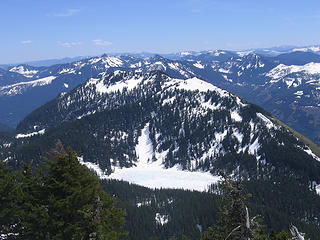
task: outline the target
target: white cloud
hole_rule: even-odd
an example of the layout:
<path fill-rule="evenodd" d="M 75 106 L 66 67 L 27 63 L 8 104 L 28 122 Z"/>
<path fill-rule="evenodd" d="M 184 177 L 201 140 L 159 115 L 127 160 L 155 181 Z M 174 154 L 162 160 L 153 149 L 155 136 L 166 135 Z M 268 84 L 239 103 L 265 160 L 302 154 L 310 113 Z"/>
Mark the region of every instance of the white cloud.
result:
<path fill-rule="evenodd" d="M 59 40 L 58 45 L 60 46 L 70 48 L 71 47 L 78 46 L 82 44 L 82 42 L 60 42 Z"/>
<path fill-rule="evenodd" d="M 113 43 L 109 41 L 105 41 L 98 39 L 96 40 L 92 40 L 95 45 L 100 46 L 107 46 L 112 44 Z"/>
<path fill-rule="evenodd" d="M 30 40 L 23 40 L 19 43 L 24 44 L 29 44 L 33 42 Z"/>
<path fill-rule="evenodd" d="M 47 14 L 47 16 L 62 17 L 69 17 L 75 15 L 80 12 L 80 9 L 69 9 L 63 12 L 51 14 Z"/>

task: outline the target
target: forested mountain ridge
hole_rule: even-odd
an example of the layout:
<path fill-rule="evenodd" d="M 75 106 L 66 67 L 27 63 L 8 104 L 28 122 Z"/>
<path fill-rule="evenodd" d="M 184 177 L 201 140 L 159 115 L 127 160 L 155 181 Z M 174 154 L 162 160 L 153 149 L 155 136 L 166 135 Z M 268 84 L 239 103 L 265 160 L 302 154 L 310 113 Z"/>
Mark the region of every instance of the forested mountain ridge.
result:
<path fill-rule="evenodd" d="M 319 183 L 319 158 L 302 142 L 293 135 L 285 128 L 272 121 L 268 113 L 230 93 L 197 78 L 185 79 L 179 79 L 173 78 L 160 71 L 146 73 L 138 72 L 116 71 L 110 74 L 101 74 L 100 78 L 92 78 L 87 82 L 70 92 L 62 95 L 33 112 L 19 124 L 15 142 L 19 149 L 24 149 L 25 144 L 36 145 L 36 141 L 44 142 L 60 139 L 63 144 L 71 146 L 83 156 L 83 160 L 98 164 L 102 170 L 109 174 L 117 167 L 130 167 L 135 166 L 138 160 L 136 146 L 141 135 L 145 134 L 152 146 L 152 161 L 160 161 L 165 167 L 170 168 L 178 164 L 183 169 L 194 171 L 198 170 L 215 172 L 220 167 L 231 173 L 237 170 L 247 177 L 263 178 L 272 174 L 279 174 L 287 167 L 299 175 Z M 40 161 L 39 157 L 44 155 L 38 153 L 27 161 Z M 19 162 L 18 154 L 7 156 L 13 162 Z M 44 148 L 49 149 L 50 144 Z"/>

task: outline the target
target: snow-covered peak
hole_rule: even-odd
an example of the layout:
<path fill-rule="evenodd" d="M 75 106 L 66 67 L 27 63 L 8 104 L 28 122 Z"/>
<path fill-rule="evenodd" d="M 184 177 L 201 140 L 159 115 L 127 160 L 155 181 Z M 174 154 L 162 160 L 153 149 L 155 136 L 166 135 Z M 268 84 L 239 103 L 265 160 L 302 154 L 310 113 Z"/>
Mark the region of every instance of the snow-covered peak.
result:
<path fill-rule="evenodd" d="M 170 89 L 174 89 L 192 91 L 198 91 L 202 92 L 213 91 L 220 95 L 221 97 L 225 97 L 230 96 L 228 92 L 217 87 L 212 84 L 200 79 L 195 77 L 186 79 L 180 79 L 172 78 L 160 71 L 156 71 L 145 73 L 138 71 L 124 71 L 119 70 L 107 75 L 102 74 L 102 78 L 92 78 L 84 85 L 87 87 L 94 86 L 97 93 L 100 94 L 106 94 L 119 91 L 122 92 L 125 88 L 129 91 L 135 88 L 139 85 L 142 85 L 146 83 L 160 79 L 162 88 L 165 90 Z"/>
<path fill-rule="evenodd" d="M 165 85 L 171 88 L 182 89 L 189 91 L 198 91 L 202 92 L 213 91 L 217 93 L 222 97 L 225 97 L 230 96 L 228 92 L 217 87 L 207 82 L 202 80 L 195 77 L 187 79 L 172 79 L 169 81 L 165 82 Z"/>
<path fill-rule="evenodd" d="M 292 65 L 288 66 L 283 64 L 279 64 L 279 65 L 272 69 L 267 73 L 266 72 L 266 76 L 270 77 L 273 79 L 279 79 L 284 77 L 290 74 L 295 73 L 302 72 L 306 74 L 310 74 L 312 75 L 316 74 L 320 74 L 320 63 L 316 63 L 312 62 L 301 66 L 297 65 Z"/>
<path fill-rule="evenodd" d="M 64 74 L 76 74 L 80 75 L 82 74 L 82 70 L 85 66 L 89 66 L 92 68 L 96 69 L 96 71 L 104 71 L 109 69 L 110 68 L 118 68 L 123 67 L 125 61 L 119 57 L 104 55 L 102 55 L 102 56 L 90 58 L 90 59 L 78 61 L 74 63 L 70 64 L 62 65 L 60 68 L 58 73 L 59 75 Z M 127 58 L 129 57 L 124 57 Z"/>
<path fill-rule="evenodd" d="M 119 58 L 121 57 L 118 57 L 106 56 L 102 58 L 102 63 L 104 63 L 107 69 L 108 66 L 109 67 L 121 67 L 123 65 L 123 61 Z"/>
<path fill-rule="evenodd" d="M 100 57 L 97 57 L 89 59 L 89 61 L 88 61 L 90 64 L 94 64 L 99 62 L 103 59 Z"/>
<path fill-rule="evenodd" d="M 122 62 L 121 57 L 115 56 L 110 56 L 103 54 L 105 55 L 103 55 L 99 57 L 95 57 L 88 60 L 88 63 L 93 65 L 98 63 L 100 64 L 104 64 L 106 69 L 112 67 L 119 67 L 123 66 L 123 60 Z"/>
<path fill-rule="evenodd" d="M 180 54 L 182 57 L 192 55 L 192 53 L 185 51 L 187 52 L 181 52 Z"/>
<path fill-rule="evenodd" d="M 133 77 L 130 79 L 128 79 L 114 83 L 107 84 L 102 80 L 104 79 L 98 79 L 92 78 L 87 82 L 86 86 L 93 85 L 95 85 L 96 92 L 100 94 L 105 94 L 118 91 L 122 92 L 125 87 L 127 90 L 131 90 L 137 86 L 143 79 L 143 77 L 137 78 Z"/>
<path fill-rule="evenodd" d="M 241 54 L 239 55 L 242 59 L 244 61 L 251 61 L 253 63 L 257 61 L 261 61 L 261 56 L 256 53 L 252 51 L 248 51 L 250 52 L 247 52 L 242 55 Z"/>
<path fill-rule="evenodd" d="M 237 52 L 238 56 L 243 57 L 247 56 L 248 55 L 253 53 L 253 51 L 239 51 Z"/>
<path fill-rule="evenodd" d="M 167 67 L 165 65 L 162 61 L 158 61 L 153 63 L 149 66 L 149 70 L 151 71 L 158 70 L 162 71 L 166 71 Z"/>
<path fill-rule="evenodd" d="M 213 50 L 215 51 L 210 51 L 210 53 L 214 56 L 218 57 L 218 56 L 226 54 L 226 52 L 222 50 Z"/>
<path fill-rule="evenodd" d="M 309 47 L 294 48 L 292 51 L 293 52 L 298 52 L 296 51 L 305 52 L 320 52 L 320 46 L 311 46 Z"/>
<path fill-rule="evenodd" d="M 32 78 L 34 75 L 38 73 L 38 70 L 35 70 L 29 69 L 25 66 L 23 65 L 19 65 L 21 66 L 16 66 L 10 69 L 9 71 L 11 72 L 15 72 L 20 74 L 28 78 Z"/>
<path fill-rule="evenodd" d="M 89 88 L 93 86 L 98 94 L 108 94 L 112 92 L 116 92 L 118 91 L 122 92 L 124 89 L 131 90 L 138 86 L 143 80 L 149 79 L 154 75 L 150 73 L 143 74 L 140 70 L 133 71 L 129 71 L 117 70 L 109 74 L 103 73 L 102 73 L 100 78 L 90 78 L 85 85 L 85 88 Z"/>

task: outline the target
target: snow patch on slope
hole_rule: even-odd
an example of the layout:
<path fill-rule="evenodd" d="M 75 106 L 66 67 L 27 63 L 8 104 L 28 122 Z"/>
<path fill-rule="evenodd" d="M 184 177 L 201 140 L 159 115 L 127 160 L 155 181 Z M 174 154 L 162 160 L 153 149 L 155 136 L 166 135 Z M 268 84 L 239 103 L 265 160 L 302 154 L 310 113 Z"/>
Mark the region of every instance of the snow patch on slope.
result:
<path fill-rule="evenodd" d="M 180 63 L 175 62 L 177 63 L 168 63 L 168 66 L 172 69 L 177 71 L 183 76 L 187 78 L 189 78 L 191 73 L 192 74 L 194 73 L 190 70 L 188 70 L 188 72 L 185 71 L 180 68 L 184 68 L 183 67 Z"/>
<path fill-rule="evenodd" d="M 223 156 L 224 152 L 222 148 L 222 142 L 226 136 L 228 132 L 226 129 L 222 132 L 214 132 L 215 140 L 209 144 L 211 145 L 208 151 L 204 153 L 200 159 L 200 161 L 204 161 L 208 158 L 215 157 L 221 154 L 222 154 Z"/>
<path fill-rule="evenodd" d="M 270 82 L 276 82 L 280 80 L 282 78 L 290 74 L 299 72 L 303 72 L 307 74 L 320 74 L 320 63 L 316 63 L 312 62 L 301 66 L 297 65 L 292 65 L 288 66 L 283 64 L 280 64 L 274 68 L 269 71 L 266 75 L 267 76 L 272 78 L 272 81 Z"/>
<path fill-rule="evenodd" d="M 237 52 L 238 56 L 243 57 L 244 57 L 254 52 L 252 51 L 241 51 Z"/>
<path fill-rule="evenodd" d="M 212 110 L 212 111 L 225 109 L 225 107 L 221 107 L 221 103 L 215 104 L 213 104 L 209 102 L 201 102 L 201 106 L 208 109 Z"/>
<path fill-rule="evenodd" d="M 308 148 L 304 149 L 302 149 L 316 160 L 320 162 L 320 157 L 319 157 L 315 154 L 314 154 L 310 148 L 306 146 Z"/>
<path fill-rule="evenodd" d="M 16 137 L 17 139 L 21 138 L 25 138 L 30 137 L 37 135 L 43 135 L 45 133 L 45 129 L 41 129 L 43 130 L 39 130 L 39 131 L 26 134 L 17 134 Z"/>
<path fill-rule="evenodd" d="M 194 172 L 182 171 L 180 166 L 178 165 L 168 169 L 163 167 L 163 160 L 165 153 L 154 154 L 152 142 L 149 137 L 149 124 L 146 124 L 142 130 L 141 135 L 138 139 L 138 143 L 136 147 L 136 153 L 139 158 L 135 167 L 118 169 L 120 168 L 115 168 L 113 173 L 109 176 L 105 175 L 98 165 L 86 162 L 81 162 L 98 173 L 100 178 L 109 179 L 117 179 L 126 181 L 151 188 L 168 188 L 185 189 L 201 191 L 205 191 L 208 185 L 215 183 L 219 180 L 219 176 L 213 176 L 209 173 L 201 172 Z M 156 161 L 152 161 L 155 157 Z"/>
<path fill-rule="evenodd" d="M 260 158 L 257 153 L 259 149 L 261 146 L 259 142 L 259 138 L 256 138 L 254 142 L 253 143 L 249 145 L 248 152 L 250 154 L 256 156 L 257 159 Z"/>
<path fill-rule="evenodd" d="M 209 83 L 199 79 L 195 77 L 192 78 L 184 80 L 180 79 L 173 79 L 165 83 L 165 86 L 170 86 L 168 87 L 174 88 L 181 89 L 189 91 L 197 91 L 197 90 L 201 92 L 213 91 L 218 93 L 221 97 L 228 97 L 229 95 L 229 93 L 228 92 L 217 87 Z"/>
<path fill-rule="evenodd" d="M 142 129 L 141 135 L 138 139 L 138 143 L 136 146 L 136 154 L 138 159 L 137 166 L 143 167 L 147 166 L 149 162 L 152 162 L 153 154 L 153 146 L 151 141 L 149 137 L 150 132 L 149 131 L 149 124 L 145 124 L 147 125 Z"/>
<path fill-rule="evenodd" d="M 83 161 L 83 157 L 81 156 L 82 157 L 78 157 L 78 160 L 80 164 L 84 165 L 89 169 L 94 171 L 100 179 L 106 179 L 107 177 L 107 176 L 101 169 L 98 164 L 97 164 L 90 162 L 85 162 Z"/>
<path fill-rule="evenodd" d="M 110 67 L 120 67 L 124 64 L 123 63 L 121 59 L 117 57 L 113 57 L 107 56 L 107 57 L 102 59 L 102 61 L 105 65 L 105 68 L 108 69 Z"/>
<path fill-rule="evenodd" d="M 134 78 L 123 81 L 116 82 L 115 84 L 109 85 L 109 86 L 104 83 L 103 79 L 101 79 L 91 78 L 87 83 L 85 87 L 86 87 L 92 84 L 93 85 L 95 85 L 96 91 L 96 92 L 100 94 L 104 94 L 119 91 L 123 91 L 124 88 L 127 88 L 127 90 L 131 90 L 137 86 L 138 84 L 142 82 L 143 78 L 143 77 L 139 78 Z"/>
<path fill-rule="evenodd" d="M 237 111 L 232 111 L 230 112 L 231 116 L 231 119 L 235 121 L 236 122 L 241 122 L 242 120 L 242 118 Z"/>
<path fill-rule="evenodd" d="M 23 66 L 17 66 L 12 68 L 8 71 L 13 72 L 15 72 L 20 74 L 28 78 L 32 78 L 34 75 L 38 73 L 38 71 L 36 70 L 29 70 L 27 69 Z"/>
<path fill-rule="evenodd" d="M 168 99 L 164 99 L 162 103 L 162 107 L 163 106 L 167 104 L 173 104 L 174 100 L 175 102 L 176 97 L 174 96 Z"/>
<path fill-rule="evenodd" d="M 259 117 L 265 124 L 268 129 L 274 128 L 275 127 L 271 120 L 267 118 L 267 117 L 260 113 L 256 113 L 257 117 Z"/>
<path fill-rule="evenodd" d="M 233 132 L 233 134 L 236 138 L 240 144 L 241 144 L 244 137 L 244 136 L 241 132 L 240 133 L 238 129 L 235 129 Z"/>
<path fill-rule="evenodd" d="M 97 63 L 102 60 L 102 58 L 100 57 L 96 57 L 98 58 L 93 58 L 88 61 L 90 62 L 88 63 L 93 64 Z"/>
<path fill-rule="evenodd" d="M 301 96 L 305 93 L 302 91 L 296 91 L 294 94 L 294 95 Z"/>
<path fill-rule="evenodd" d="M 319 196 L 320 194 L 320 184 L 318 185 L 317 185 L 315 189 L 316 189 L 316 192 Z"/>
<path fill-rule="evenodd" d="M 149 70 L 159 70 L 166 71 L 167 68 L 166 67 L 161 61 L 158 61 L 150 65 Z"/>
<path fill-rule="evenodd" d="M 7 95 L 11 96 L 16 95 L 21 93 L 23 89 L 33 87 L 49 85 L 56 77 L 54 76 L 50 76 L 48 77 L 42 78 L 37 80 L 26 82 L 22 82 L 11 85 L 0 87 L 0 95 Z"/>
<path fill-rule="evenodd" d="M 155 218 L 156 224 L 164 226 L 162 225 L 164 225 L 168 223 L 169 217 L 168 215 L 165 215 L 158 213 L 157 212 Z"/>
<path fill-rule="evenodd" d="M 71 68 L 66 68 L 62 69 L 59 73 L 60 74 L 68 73 L 69 74 L 75 74 L 75 72 L 76 74 L 75 69 Z"/>
<path fill-rule="evenodd" d="M 204 69 L 204 66 L 199 62 L 195 63 L 192 65 L 200 69 Z"/>
<path fill-rule="evenodd" d="M 222 73 L 228 74 L 232 72 L 231 71 L 227 69 L 227 70 L 223 68 L 219 68 L 218 71 Z"/>

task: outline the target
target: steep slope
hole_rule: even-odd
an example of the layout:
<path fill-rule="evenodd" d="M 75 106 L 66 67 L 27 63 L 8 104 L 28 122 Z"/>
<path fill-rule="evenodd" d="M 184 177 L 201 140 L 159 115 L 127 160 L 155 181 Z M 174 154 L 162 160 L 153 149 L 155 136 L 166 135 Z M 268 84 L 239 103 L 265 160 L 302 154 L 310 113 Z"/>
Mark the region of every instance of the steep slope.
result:
<path fill-rule="evenodd" d="M 283 169 L 287 168 L 299 176 L 320 183 L 320 178 L 319 158 L 313 154 L 311 150 L 285 128 L 273 122 L 266 112 L 228 92 L 196 78 L 186 79 L 175 79 L 159 71 L 149 73 L 117 71 L 110 74 L 103 74 L 99 79 L 92 79 L 70 92 L 62 95 L 33 112 L 18 125 L 16 138 L 25 144 L 29 142 L 42 146 L 41 141 L 54 145 L 54 140 L 60 139 L 63 144 L 71 146 L 82 154 L 84 162 L 91 162 L 96 164 L 102 169 L 103 175 L 122 170 L 118 168 L 139 166 L 139 162 L 144 161 L 145 165 L 156 163 L 166 168 L 178 167 L 179 169 L 191 171 L 202 171 L 215 173 L 220 167 L 230 173 L 238 172 L 247 177 L 261 178 L 271 175 L 282 174 Z M 138 147 L 139 141 L 144 141 L 149 144 L 148 159 L 142 160 L 138 157 L 140 151 Z M 39 161 L 39 155 L 36 156 L 33 161 Z M 44 136 L 37 140 L 44 132 Z"/>

